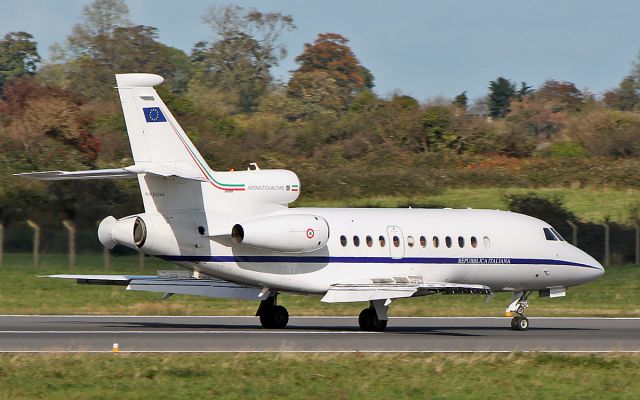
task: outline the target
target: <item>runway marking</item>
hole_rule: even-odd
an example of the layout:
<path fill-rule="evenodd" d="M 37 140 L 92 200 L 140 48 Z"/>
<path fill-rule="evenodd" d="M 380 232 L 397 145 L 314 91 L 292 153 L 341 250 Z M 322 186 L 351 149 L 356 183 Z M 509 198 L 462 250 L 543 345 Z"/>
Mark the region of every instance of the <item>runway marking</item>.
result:
<path fill-rule="evenodd" d="M 109 330 L 71 331 L 60 331 L 40 330 L 36 331 L 30 330 L 8 330 L 4 331 L 0 331 L 0 334 L 148 334 L 224 334 L 311 334 L 383 334 L 384 332 L 347 331 L 312 331 L 290 330 L 275 331 L 271 330 L 184 330 L 151 331 L 147 330 Z"/>
<path fill-rule="evenodd" d="M 403 353 L 432 354 L 476 354 L 480 353 L 491 354 L 499 353 L 503 354 L 522 353 L 534 353 L 542 354 L 546 353 L 561 354 L 640 354 L 640 350 L 534 350 L 132 350 L 134 351 L 120 350 L 117 354 L 110 350 L 5 350 L 0 350 L 0 354 L 5 353 L 47 353 L 51 354 L 58 353 L 89 353 L 112 354 L 115 356 L 118 354 L 154 354 L 173 353 L 177 354 L 184 353 L 190 354 L 203 353 L 225 353 L 229 354 L 236 353 L 291 353 L 324 354 L 340 353 L 347 354 L 360 354 L 365 353 L 380 354 Z"/>

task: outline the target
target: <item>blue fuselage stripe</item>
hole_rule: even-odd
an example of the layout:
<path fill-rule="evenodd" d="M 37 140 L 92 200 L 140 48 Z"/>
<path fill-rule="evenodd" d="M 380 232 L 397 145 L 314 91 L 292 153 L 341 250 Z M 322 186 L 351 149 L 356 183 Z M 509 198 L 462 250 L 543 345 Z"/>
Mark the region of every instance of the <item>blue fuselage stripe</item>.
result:
<path fill-rule="evenodd" d="M 280 255 L 268 256 L 264 255 L 240 256 L 183 256 L 168 256 L 158 256 L 164 260 L 172 262 L 197 262 L 232 263 L 301 263 L 324 264 L 334 263 L 357 264 L 444 264 L 467 265 L 551 265 L 585 267 L 599 270 L 599 267 L 570 261 L 555 259 L 509 258 L 460 258 L 424 257 L 408 257 L 396 259 L 389 257 L 354 257 L 332 256 L 290 256 Z"/>

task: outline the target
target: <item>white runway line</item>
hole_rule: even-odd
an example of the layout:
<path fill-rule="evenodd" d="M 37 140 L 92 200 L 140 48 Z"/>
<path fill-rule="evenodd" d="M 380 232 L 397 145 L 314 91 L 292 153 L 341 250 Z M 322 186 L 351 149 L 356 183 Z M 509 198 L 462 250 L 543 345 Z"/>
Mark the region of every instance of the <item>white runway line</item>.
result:
<path fill-rule="evenodd" d="M 379 354 L 405 353 L 426 354 L 476 354 L 480 353 L 489 354 L 493 354 L 497 353 L 504 354 L 522 353 L 527 354 L 545 354 L 549 353 L 556 354 L 640 354 L 640 350 L 577 350 L 573 351 L 569 350 L 277 350 L 272 350 L 138 350 L 131 351 L 121 350 L 115 354 L 112 350 L 4 350 L 0 350 L 0 354 L 7 353 L 35 353 L 59 354 L 70 353 L 83 353 L 114 354 L 115 357 L 118 354 L 163 354 L 167 353 L 174 354 L 209 354 L 220 353 L 231 354 L 236 353 L 240 354 L 253 353 L 292 353 L 315 354 L 360 354 L 364 353 Z"/>
<path fill-rule="evenodd" d="M 384 332 L 347 331 L 311 331 L 289 330 L 253 330 L 249 331 L 245 330 L 179 330 L 158 331 L 142 330 L 122 330 L 124 331 L 109 330 L 95 331 L 97 330 L 85 331 L 48 331 L 40 330 L 36 331 L 30 330 L 6 330 L 0 332 L 0 334 L 248 334 L 258 334 L 262 335 L 267 334 L 334 334 L 383 334 Z"/>

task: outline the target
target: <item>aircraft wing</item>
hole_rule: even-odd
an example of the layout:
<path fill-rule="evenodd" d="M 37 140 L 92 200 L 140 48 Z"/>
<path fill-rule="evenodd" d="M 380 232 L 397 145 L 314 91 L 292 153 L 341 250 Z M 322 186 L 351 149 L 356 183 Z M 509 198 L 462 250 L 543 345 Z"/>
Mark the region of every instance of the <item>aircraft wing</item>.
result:
<path fill-rule="evenodd" d="M 479 285 L 463 284 L 443 282 L 413 282 L 409 279 L 387 279 L 375 280 L 375 279 L 368 282 L 340 284 L 331 285 L 330 289 L 321 300 L 323 302 L 348 302 L 365 301 L 411 297 L 416 297 L 439 293 L 446 294 L 491 294 L 491 290 L 488 286 Z"/>
<path fill-rule="evenodd" d="M 164 293 L 165 295 L 180 294 L 202 296 L 216 298 L 227 298 L 257 300 L 262 300 L 268 296 L 261 287 L 251 287 L 213 278 L 206 278 L 180 277 L 181 273 L 173 276 L 124 275 L 49 275 L 44 277 L 52 278 L 75 279 L 78 284 L 109 285 L 126 286 L 126 290 Z"/>

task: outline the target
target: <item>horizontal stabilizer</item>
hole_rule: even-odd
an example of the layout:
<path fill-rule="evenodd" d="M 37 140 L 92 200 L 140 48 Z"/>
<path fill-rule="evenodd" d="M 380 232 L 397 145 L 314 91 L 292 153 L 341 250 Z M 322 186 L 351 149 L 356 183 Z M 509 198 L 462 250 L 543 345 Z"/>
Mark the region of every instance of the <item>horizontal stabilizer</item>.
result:
<path fill-rule="evenodd" d="M 173 177 L 203 181 L 207 180 L 201 174 L 188 168 L 181 168 L 174 165 L 169 166 L 152 164 L 137 164 L 124 168 L 78 171 L 48 171 L 42 172 L 20 173 L 13 175 L 25 178 L 39 180 L 75 180 L 98 179 L 133 178 L 140 174 L 146 173 L 168 178 Z"/>
<path fill-rule="evenodd" d="M 323 302 L 350 302 L 380 300 L 422 296 L 439 293 L 446 294 L 491 294 L 491 290 L 488 286 L 450 283 L 432 282 L 421 283 L 405 282 L 396 282 L 390 279 L 389 282 L 352 283 L 346 284 L 337 284 L 331 285 L 330 289 L 321 300 Z"/>
<path fill-rule="evenodd" d="M 117 169 L 105 169 L 97 170 L 75 171 L 48 171 L 42 172 L 20 173 L 13 175 L 25 178 L 39 180 L 67 180 L 104 179 L 127 178 L 136 177 L 136 173 L 131 172 L 124 168 L 119 168 Z"/>
<path fill-rule="evenodd" d="M 230 282 L 213 278 L 202 279 L 196 278 L 179 278 L 180 274 L 175 274 L 176 277 L 135 275 L 50 275 L 44 277 L 68 279 L 75 279 L 78 284 L 111 285 L 127 286 L 127 290 L 154 292 L 169 294 L 179 294 L 192 295 L 216 298 L 227 298 L 257 300 L 264 299 L 260 295 L 264 288 L 245 286 Z"/>

